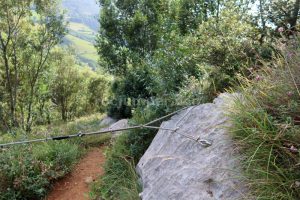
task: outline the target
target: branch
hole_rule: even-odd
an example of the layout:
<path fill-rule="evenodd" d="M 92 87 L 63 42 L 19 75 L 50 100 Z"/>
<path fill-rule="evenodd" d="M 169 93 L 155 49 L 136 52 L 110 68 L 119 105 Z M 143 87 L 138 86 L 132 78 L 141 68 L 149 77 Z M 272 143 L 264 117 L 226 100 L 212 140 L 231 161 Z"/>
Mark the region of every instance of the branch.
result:
<path fill-rule="evenodd" d="M 1 31 L 0 33 L 0 45 L 1 43 L 0 50 L 1 48 L 2 52 L 5 47 L 4 42 Z"/>

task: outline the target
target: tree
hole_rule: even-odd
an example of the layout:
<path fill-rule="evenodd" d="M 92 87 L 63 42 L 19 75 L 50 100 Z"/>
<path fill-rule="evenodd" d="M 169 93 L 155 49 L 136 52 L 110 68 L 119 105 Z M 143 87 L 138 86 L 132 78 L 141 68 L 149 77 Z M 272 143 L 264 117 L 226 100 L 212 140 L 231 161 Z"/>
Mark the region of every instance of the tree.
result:
<path fill-rule="evenodd" d="M 1 74 L 5 81 L 4 83 L 6 92 L 4 99 L 9 110 L 6 114 L 9 118 L 8 127 L 21 126 L 29 132 L 34 120 L 34 105 L 37 101 L 39 87 L 38 86 L 41 76 L 46 69 L 50 52 L 61 40 L 65 33 L 65 29 L 63 21 L 63 17 L 60 13 L 55 0 L 48 1 L 34 0 L 26 0 L 22 1 L 10 0 L 0 2 L 0 51 L 1 55 L 0 66 L 4 73 Z M 20 112 L 17 112 L 18 108 Z"/>
<path fill-rule="evenodd" d="M 107 65 L 106 68 L 110 73 L 121 75 L 126 73 L 129 64 L 132 65 L 138 65 L 140 60 L 150 54 L 150 56 L 157 47 L 157 42 L 159 37 L 160 21 L 160 15 L 164 12 L 160 6 L 165 2 L 162 0 L 146 0 L 142 1 L 136 0 L 124 1 L 118 0 L 114 1 L 110 0 L 100 0 L 101 9 L 100 22 L 100 26 L 101 26 L 97 40 L 97 45 L 98 52 L 105 61 Z"/>
<path fill-rule="evenodd" d="M 97 40 L 97 45 L 98 53 L 104 61 L 105 70 L 118 77 L 113 85 L 113 96 L 112 103 L 109 107 L 109 113 L 125 113 L 117 116 L 118 117 L 131 117 L 131 107 L 128 103 L 128 99 L 146 95 L 148 97 L 147 86 L 145 83 L 148 77 L 146 78 L 138 75 L 142 72 L 141 67 L 146 60 L 151 58 L 158 47 L 159 40 L 161 40 L 162 29 L 165 28 L 161 24 L 166 13 L 168 13 L 168 5 L 169 1 L 165 0 L 131 0 L 127 1 L 117 0 L 100 0 L 101 9 L 100 26 L 101 26 Z M 129 90 L 127 88 L 132 88 L 128 91 L 123 91 L 123 89 Z M 122 99 L 122 105 L 118 106 L 121 100 Z M 134 80 L 131 82 L 126 80 Z M 137 89 L 135 92 L 133 88 Z"/>
<path fill-rule="evenodd" d="M 66 121 L 72 118 L 72 117 L 76 111 L 81 93 L 78 92 L 83 92 L 83 87 L 82 83 L 84 78 L 79 74 L 79 70 L 76 67 L 76 63 L 75 59 L 73 55 L 67 52 L 60 50 L 58 50 L 52 54 L 52 59 L 55 60 L 54 67 L 55 65 L 52 79 L 50 87 L 51 99 L 53 103 L 57 106 L 60 111 L 62 121 Z"/>
<path fill-rule="evenodd" d="M 109 81 L 108 79 L 103 76 L 99 75 L 95 76 L 90 78 L 88 85 L 88 104 L 90 108 L 91 111 L 102 112 L 104 111 L 105 107 L 104 108 L 104 103 L 108 95 Z"/>
<path fill-rule="evenodd" d="M 23 1 L 19 4 L 14 1 L 0 1 L 0 38 L 1 62 L 1 69 L 3 69 L 3 80 L 7 80 L 3 84 L 5 85 L 5 89 L 8 93 L 7 97 L 8 101 L 7 103 L 9 108 L 10 121 L 9 125 L 12 126 L 17 125 L 16 114 L 17 95 L 18 79 L 18 69 L 20 66 L 18 65 L 17 54 L 16 55 L 18 37 L 16 37 L 16 33 L 18 33 L 18 29 L 23 25 L 23 20 L 28 14 L 29 7 L 31 2 L 29 1 Z"/>
<path fill-rule="evenodd" d="M 180 30 L 182 34 L 186 34 L 190 31 L 194 31 L 202 22 L 207 21 L 209 17 L 217 17 L 218 19 L 222 0 L 215 1 L 207 0 L 181 0 L 179 5 L 178 18 L 178 25 Z"/>
<path fill-rule="evenodd" d="M 238 73 L 243 74 L 245 71 L 245 67 L 252 63 L 255 59 L 256 53 L 254 49 L 255 28 L 249 22 L 249 16 L 243 12 L 243 10 L 235 5 L 235 2 L 230 2 L 221 10 L 219 19 L 211 18 L 200 26 L 195 35 L 191 36 L 188 42 L 193 50 L 193 59 L 195 59 L 199 67 L 202 69 L 203 73 L 208 73 L 211 86 L 209 89 L 215 92 L 215 93 L 222 92 L 227 88 L 233 85 L 234 82 Z"/>
<path fill-rule="evenodd" d="M 300 0 L 274 0 L 269 2 L 269 8 L 268 17 L 271 23 L 272 22 L 277 28 L 282 27 L 286 29 L 284 30 L 289 30 L 289 34 L 294 34 L 297 30 L 297 24 L 299 19 L 300 11 L 299 13 L 300 7 Z"/>

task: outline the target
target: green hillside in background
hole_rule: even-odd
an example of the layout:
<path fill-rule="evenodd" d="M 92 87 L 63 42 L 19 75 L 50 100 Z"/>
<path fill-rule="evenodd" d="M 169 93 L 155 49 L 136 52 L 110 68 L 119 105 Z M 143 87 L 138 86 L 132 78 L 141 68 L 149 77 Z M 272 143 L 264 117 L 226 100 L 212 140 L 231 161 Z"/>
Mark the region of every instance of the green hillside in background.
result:
<path fill-rule="evenodd" d="M 96 48 L 95 50 L 94 44 L 96 33 L 99 28 L 99 24 L 97 20 L 99 13 L 99 7 L 95 0 L 87 0 L 83 1 L 79 0 L 63 0 L 62 6 L 67 12 L 66 19 L 69 23 L 68 28 L 68 33 L 64 39 L 64 45 L 69 46 L 74 49 L 77 56 L 80 61 L 87 64 L 92 68 L 96 67 L 98 58 Z"/>
<path fill-rule="evenodd" d="M 95 68 L 97 63 L 97 59 L 98 59 L 96 48 L 94 47 L 95 33 L 94 31 L 87 26 L 83 24 L 72 22 L 71 21 L 68 27 L 69 32 L 66 36 L 64 41 L 64 45 L 71 46 L 74 50 L 80 61 L 89 65 L 90 67 Z"/>

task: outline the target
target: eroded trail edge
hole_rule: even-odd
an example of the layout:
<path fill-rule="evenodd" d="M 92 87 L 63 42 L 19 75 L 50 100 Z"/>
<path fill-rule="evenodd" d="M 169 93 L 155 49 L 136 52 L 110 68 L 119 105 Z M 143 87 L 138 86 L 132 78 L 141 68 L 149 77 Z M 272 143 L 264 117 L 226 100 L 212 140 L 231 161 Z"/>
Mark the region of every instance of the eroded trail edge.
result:
<path fill-rule="evenodd" d="M 46 199 L 49 200 L 84 200 L 89 199 L 89 183 L 93 182 L 95 179 L 103 174 L 103 165 L 105 161 L 104 151 L 105 145 L 100 147 L 95 147 L 91 148 L 87 154 L 81 159 L 72 172 L 62 179 L 58 181 L 54 184 L 53 190 L 51 191 Z"/>

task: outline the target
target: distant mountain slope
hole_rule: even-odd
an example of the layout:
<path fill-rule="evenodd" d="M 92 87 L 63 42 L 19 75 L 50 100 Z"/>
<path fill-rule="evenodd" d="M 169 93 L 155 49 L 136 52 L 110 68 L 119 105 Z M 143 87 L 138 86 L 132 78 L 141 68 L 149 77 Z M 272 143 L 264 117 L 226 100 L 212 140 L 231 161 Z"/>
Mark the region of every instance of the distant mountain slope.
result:
<path fill-rule="evenodd" d="M 72 22 L 82 23 L 88 26 L 94 30 L 97 31 L 99 26 L 97 19 L 99 14 L 99 5 L 95 2 L 98 2 L 95 0 L 63 0 L 62 3 L 62 7 L 68 11 L 68 20 Z"/>
<path fill-rule="evenodd" d="M 98 6 L 96 0 L 63 0 L 62 3 L 63 7 L 69 10 L 72 15 L 74 14 L 91 15 L 97 15 L 99 12 Z"/>
<path fill-rule="evenodd" d="M 96 2 L 96 0 L 62 0 L 62 7 L 67 11 L 66 18 L 68 22 L 69 20 L 68 31 L 69 31 L 67 35 L 64 39 L 64 45 L 67 45 L 73 47 L 80 61 L 87 64 L 92 68 L 95 68 L 97 64 L 97 59 L 98 57 L 97 52 L 94 46 L 95 38 L 97 32 L 99 28 L 99 24 L 97 19 L 99 14 L 99 10 L 100 10 L 99 6 Z"/>

